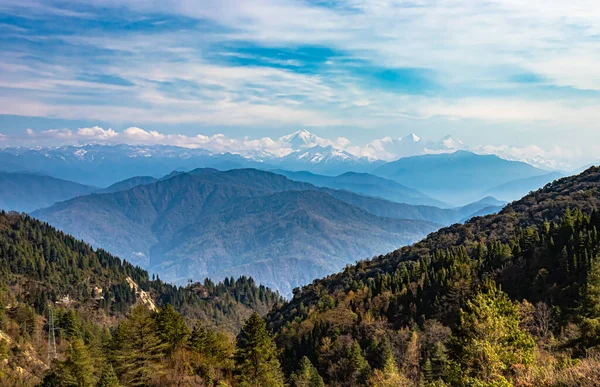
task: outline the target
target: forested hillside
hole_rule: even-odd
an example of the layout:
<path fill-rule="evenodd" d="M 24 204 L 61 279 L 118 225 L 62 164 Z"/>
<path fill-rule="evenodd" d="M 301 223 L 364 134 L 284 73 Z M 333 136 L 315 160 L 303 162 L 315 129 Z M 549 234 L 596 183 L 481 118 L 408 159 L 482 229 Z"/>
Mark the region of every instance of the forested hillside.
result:
<path fill-rule="evenodd" d="M 293 300 L 269 315 L 270 326 L 276 331 L 284 370 L 291 372 L 300 357 L 307 356 L 328 384 L 339 386 L 371 385 L 500 386 L 596 386 L 598 364 L 594 347 L 600 343 L 600 245 L 599 241 L 600 168 L 592 168 L 580 175 L 559 180 L 509 205 L 498 214 L 473 219 L 467 223 L 442 229 L 416 244 L 350 267 L 340 273 L 295 290 Z"/>
<path fill-rule="evenodd" d="M 281 304 L 278 296 L 244 278 L 215 285 L 209 282 L 178 288 L 148 278 L 145 272 L 76 240 L 24 215 L 0 214 L 0 259 L 3 285 L 0 300 L 0 381 L 5 385 L 84 386 L 414 386 L 550 386 L 554 387 L 597 386 L 600 366 L 600 248 L 600 212 L 600 168 L 592 168 L 577 176 L 561 179 L 509 205 L 498 214 L 475 218 L 465 224 L 444 228 L 413 245 L 347 268 L 342 272 L 295 290 L 293 299 Z M 55 331 L 49 330 L 49 304 L 53 306 Z M 56 334 L 56 359 L 51 342 L 49 332 Z M 265 321 L 251 310 L 264 313 L 274 304 Z"/>
<path fill-rule="evenodd" d="M 156 312 L 176 314 L 175 310 L 185 314 L 185 323 L 192 325 L 198 320 L 204 329 L 229 341 L 254 311 L 264 315 L 276 303 L 282 301 L 279 295 L 245 277 L 216 284 L 207 280 L 203 283 L 190 284 L 183 288 L 167 284 L 157 278 L 149 279 L 147 272 L 101 250 L 94 250 L 90 246 L 25 215 L 0 213 L 0 361 L 0 386 L 32 385 L 40 381 L 48 365 L 48 338 L 50 305 L 55 316 L 58 359 L 62 359 L 72 351 L 84 351 L 94 358 L 94 373 L 100 373 L 108 361 L 101 348 L 111 337 L 110 329 L 122 324 L 126 316 L 142 316 L 147 319 Z M 132 315 L 132 308 L 137 305 L 141 307 Z"/>

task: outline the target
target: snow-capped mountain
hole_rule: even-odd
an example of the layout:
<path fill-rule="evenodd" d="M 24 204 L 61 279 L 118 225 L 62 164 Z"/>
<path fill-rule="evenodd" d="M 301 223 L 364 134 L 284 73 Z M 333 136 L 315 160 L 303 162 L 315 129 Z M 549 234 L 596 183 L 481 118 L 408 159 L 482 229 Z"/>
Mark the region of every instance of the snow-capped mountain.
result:
<path fill-rule="evenodd" d="M 452 135 L 448 135 L 436 142 L 431 142 L 427 143 L 425 153 L 443 153 L 452 152 L 465 149 L 465 147 L 462 141 L 451 136 Z"/>
<path fill-rule="evenodd" d="M 302 129 L 288 135 L 283 136 L 279 139 L 279 143 L 281 146 L 289 148 L 293 150 L 297 150 L 307 148 L 311 148 L 317 146 L 328 146 L 330 141 L 319 137 L 315 135 L 304 129 Z"/>
<path fill-rule="evenodd" d="M 429 141 L 425 140 L 413 133 L 400 138 L 386 137 L 372 141 L 365 146 L 363 152 L 373 159 L 381 159 L 389 161 L 396 160 L 403 157 L 407 157 L 432 153 L 441 153 L 452 152 L 463 149 L 464 145 L 460 140 L 456 139 L 449 135 L 437 141 Z"/>
<path fill-rule="evenodd" d="M 132 145 L 119 143 L 75 145 L 36 148 L 10 147 L 0 149 L 0 170 L 12 172 L 32 171 L 50 174 L 54 176 L 94 185 L 109 185 L 114 177 L 113 169 L 121 180 L 136 175 L 163 175 L 175 170 L 188 170 L 200 167 L 209 167 L 223 170 L 236 168 L 285 169 L 295 171 L 304 170 L 321 174 L 339 174 L 350 171 L 359 172 L 371 172 L 380 164 L 406 157 L 430 154 L 451 153 L 460 150 L 469 150 L 479 154 L 495 154 L 505 159 L 523 161 L 533 165 L 551 169 L 551 162 L 538 156 L 544 152 L 538 148 L 516 148 L 505 146 L 493 146 L 467 147 L 458 139 L 448 135 L 436 141 L 426 140 L 413 133 L 400 137 L 386 137 L 372 141 L 364 145 L 352 145 L 348 139 L 341 137 L 334 139 L 323 138 L 303 129 L 274 140 L 268 137 L 256 139 L 246 138 L 230 138 L 221 134 L 211 136 L 177 137 L 177 144 L 154 144 Z"/>
<path fill-rule="evenodd" d="M 364 171 L 379 164 L 365 157 L 360 157 L 353 155 L 348 152 L 330 145 L 324 147 L 318 145 L 313 147 L 305 149 L 298 149 L 279 160 L 272 160 L 281 168 L 296 171 L 304 170 L 316 173 L 333 174 L 338 174 L 350 171 Z"/>

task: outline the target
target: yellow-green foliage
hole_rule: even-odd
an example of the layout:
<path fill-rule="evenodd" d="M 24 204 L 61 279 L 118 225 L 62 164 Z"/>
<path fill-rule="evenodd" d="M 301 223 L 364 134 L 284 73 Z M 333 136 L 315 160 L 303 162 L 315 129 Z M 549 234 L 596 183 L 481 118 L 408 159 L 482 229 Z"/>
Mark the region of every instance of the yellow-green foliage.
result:
<path fill-rule="evenodd" d="M 455 354 L 455 359 L 454 383 L 458 385 L 487 386 L 511 386 L 510 381 L 520 367 L 530 365 L 534 358 L 534 340 L 530 335 L 519 327 L 519 313 L 518 306 L 492 282 L 487 282 L 482 292 L 477 293 L 466 305 L 460 314 L 460 323 L 457 328 L 451 344 Z"/>

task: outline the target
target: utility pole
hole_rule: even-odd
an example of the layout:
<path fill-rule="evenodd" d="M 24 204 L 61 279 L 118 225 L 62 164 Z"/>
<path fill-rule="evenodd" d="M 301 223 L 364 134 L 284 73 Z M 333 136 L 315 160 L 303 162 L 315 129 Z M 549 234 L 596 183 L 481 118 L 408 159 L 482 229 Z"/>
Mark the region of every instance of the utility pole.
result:
<path fill-rule="evenodd" d="M 52 303 L 50 300 L 49 307 L 48 333 L 48 351 L 47 355 L 48 359 L 49 366 L 53 360 L 57 358 L 54 321 L 54 317 Z"/>

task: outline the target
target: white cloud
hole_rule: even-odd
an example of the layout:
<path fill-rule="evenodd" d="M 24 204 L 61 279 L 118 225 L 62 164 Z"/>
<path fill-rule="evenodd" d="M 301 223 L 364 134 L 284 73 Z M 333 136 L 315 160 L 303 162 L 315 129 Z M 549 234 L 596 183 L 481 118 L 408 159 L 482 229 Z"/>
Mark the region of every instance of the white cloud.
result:
<path fill-rule="evenodd" d="M 77 135 L 81 137 L 86 138 L 101 140 L 108 140 L 117 137 L 119 134 L 112 129 L 105 129 L 95 126 L 91 128 L 79 128 L 77 131 Z"/>
<path fill-rule="evenodd" d="M 26 135 L 32 138 L 41 139 L 53 139 L 68 140 L 73 139 L 73 132 L 69 129 L 53 129 L 41 131 L 37 132 L 29 128 L 26 131 Z"/>
<path fill-rule="evenodd" d="M 223 28 L 195 30 L 127 31 L 93 30 L 54 36 L 46 31 L 27 37 L 41 43 L 54 39 L 68 45 L 72 51 L 101 49 L 104 57 L 66 55 L 59 49 L 50 56 L 26 47 L 3 50 L 3 62 L 0 66 L 0 87 L 11 91 L 0 98 L 0 114 L 48 117 L 146 125 L 189 123 L 242 127 L 331 127 L 339 136 L 346 127 L 389 131 L 427 120 L 458 125 L 466 121 L 515 127 L 536 128 L 541 134 L 550 123 L 578 132 L 571 142 L 589 143 L 600 119 L 600 74 L 598 40 L 600 33 L 600 3 L 587 0 L 558 1 L 480 0 L 397 0 L 351 0 L 344 2 L 311 2 L 291 0 L 219 1 L 194 2 L 187 0 L 160 1 L 98 0 L 89 7 L 90 13 L 102 19 L 103 9 L 129 7 L 135 18 L 149 14 L 172 14 L 210 21 Z M 82 127 L 82 133 L 48 133 L 44 136 L 82 141 L 114 141 L 175 144 L 183 146 L 208 147 L 219 151 L 284 153 L 290 150 L 271 139 L 236 139 L 214 136 L 184 136 L 140 129 L 118 133 L 109 129 L 103 132 Z M 372 86 L 359 70 L 367 63 L 379 68 L 423 68 L 443 90 L 417 95 Z M 314 71 L 300 61 L 231 52 L 223 48 L 248 44 L 292 51 L 298 47 L 317 46 L 331 49 L 332 57 Z M 55 0 L 5 1 L 0 6 L 7 13 L 15 12 L 41 19 L 68 11 L 70 3 L 84 9 L 77 0 L 67 0 L 54 7 Z M 352 144 L 345 138 L 318 143 L 343 148 L 356 155 L 391 159 L 398 155 L 373 142 L 370 147 Z M 521 93 L 528 88 L 509 80 L 514 75 L 530 75 L 549 88 L 538 95 Z M 275 66 L 238 65 L 214 59 L 229 55 L 258 60 Z M 506 143 L 500 129 L 486 133 L 492 143 Z M 89 74 L 119 78 L 123 84 L 95 81 Z M 11 39 L 24 31 L 4 29 Z M 513 140 L 524 149 L 529 141 L 518 137 Z"/>
<path fill-rule="evenodd" d="M 123 132 L 123 136 L 127 138 L 128 140 L 132 140 L 141 143 L 158 143 L 166 139 L 167 137 L 166 135 L 158 133 L 157 131 L 147 131 L 143 129 L 136 127 L 130 127 Z"/>

